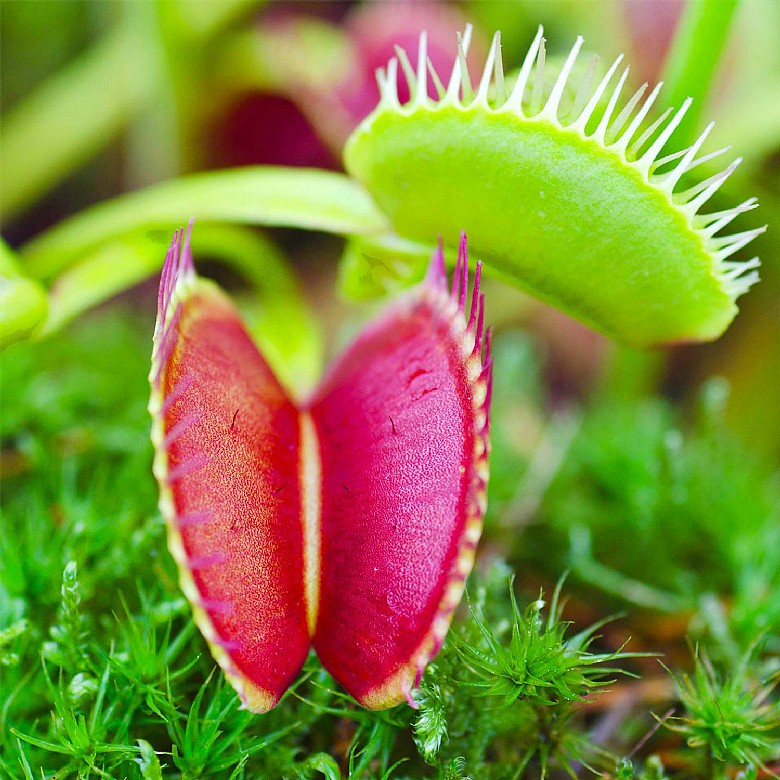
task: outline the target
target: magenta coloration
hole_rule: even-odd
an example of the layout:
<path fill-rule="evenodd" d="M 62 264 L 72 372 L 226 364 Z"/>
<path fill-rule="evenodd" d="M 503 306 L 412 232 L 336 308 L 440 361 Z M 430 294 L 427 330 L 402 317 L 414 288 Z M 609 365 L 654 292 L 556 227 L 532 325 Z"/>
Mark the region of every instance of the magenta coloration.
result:
<path fill-rule="evenodd" d="M 363 332 L 335 364 L 311 399 L 296 409 L 252 342 L 232 304 L 211 284 L 194 276 L 188 238 L 177 233 L 163 269 L 151 377 L 155 469 L 172 552 L 197 623 L 247 708 L 262 712 L 275 705 L 299 671 L 311 644 L 333 677 L 364 706 L 379 710 L 412 698 L 413 688 L 442 643 L 472 566 L 486 506 L 492 366 L 489 333 L 484 337 L 484 298 L 479 291 L 479 263 L 467 316 L 468 267 L 464 235 L 450 291 L 441 250 L 435 252 L 425 283 L 399 300 Z"/>
<path fill-rule="evenodd" d="M 155 473 L 160 484 L 161 507 L 168 524 L 169 547 L 179 567 L 181 586 L 193 606 L 196 622 L 212 648 L 215 657 L 249 708 L 263 711 L 273 706 L 296 676 L 309 650 L 309 636 L 305 620 L 302 538 L 300 532 L 300 504 L 296 478 L 299 429 L 298 414 L 246 332 L 234 305 L 214 286 L 195 277 L 187 237 L 182 248 L 177 235 L 163 271 L 152 373 L 153 438 L 156 446 Z M 275 492 L 281 484 L 288 486 L 282 495 Z"/>
<path fill-rule="evenodd" d="M 476 315 L 464 322 L 467 266 L 464 238 L 452 291 L 449 295 L 439 252 L 426 283 L 390 308 L 378 322 L 368 328 L 336 363 L 309 408 L 319 430 L 323 464 L 322 559 L 321 596 L 314 646 L 324 665 L 353 696 L 366 706 L 383 709 L 410 695 L 413 685 L 442 642 L 472 564 L 486 502 L 487 462 L 487 402 L 491 363 L 482 364 L 482 342 L 476 338 Z M 476 285 L 472 309 L 484 311 Z"/>

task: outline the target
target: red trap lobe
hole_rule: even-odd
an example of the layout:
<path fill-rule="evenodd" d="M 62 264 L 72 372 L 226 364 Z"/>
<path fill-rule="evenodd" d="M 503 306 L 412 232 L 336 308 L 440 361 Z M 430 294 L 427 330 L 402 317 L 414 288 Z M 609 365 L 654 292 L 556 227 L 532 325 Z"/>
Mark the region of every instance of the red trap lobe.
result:
<path fill-rule="evenodd" d="M 311 400 L 297 409 L 252 342 L 234 306 L 215 286 L 194 276 L 188 239 L 176 235 L 163 271 L 151 379 L 155 469 L 172 552 L 198 624 L 218 661 L 248 708 L 261 712 L 273 707 L 300 670 L 311 642 L 326 669 L 364 706 L 380 709 L 408 700 L 425 667 L 443 641 L 472 565 L 486 503 L 491 361 L 483 336 L 484 301 L 479 292 L 479 266 L 467 317 L 467 256 L 463 237 L 452 290 L 448 291 L 441 250 L 435 254 L 426 282 L 393 304 L 338 360 Z"/>

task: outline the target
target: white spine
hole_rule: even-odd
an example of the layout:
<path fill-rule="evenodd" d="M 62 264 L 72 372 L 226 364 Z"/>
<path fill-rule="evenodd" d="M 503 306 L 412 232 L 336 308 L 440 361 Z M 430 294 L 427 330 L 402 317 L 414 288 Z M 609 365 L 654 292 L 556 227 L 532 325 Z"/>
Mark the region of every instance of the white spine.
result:
<path fill-rule="evenodd" d="M 619 138 L 625 124 L 646 91 L 648 86 L 648 82 L 644 82 L 636 91 L 625 105 L 608 131 L 610 137 L 608 140 L 606 132 L 604 138 L 606 144 L 612 144 Z"/>
<path fill-rule="evenodd" d="M 568 123 L 570 126 L 581 114 L 592 93 L 592 86 L 596 70 L 600 60 L 599 56 L 594 54 L 590 57 L 584 74 L 581 80 L 572 105 L 567 115 Z"/>
<path fill-rule="evenodd" d="M 669 195 L 671 195 L 680 178 L 688 171 L 696 155 L 704 143 L 714 126 L 714 122 L 710 122 L 695 142 L 685 153 L 682 159 L 674 169 L 667 175 L 663 177 L 658 186 Z"/>
<path fill-rule="evenodd" d="M 505 104 L 504 108 L 508 111 L 512 111 L 523 116 L 522 101 L 523 97 L 533 66 L 535 60 L 543 38 L 543 27 L 540 26 L 534 39 L 527 53 L 511 94 Z"/>
<path fill-rule="evenodd" d="M 690 171 L 700 165 L 708 162 L 728 152 L 733 148 L 729 145 L 706 155 L 691 163 L 686 172 Z"/>
<path fill-rule="evenodd" d="M 637 158 L 641 149 L 644 145 L 655 133 L 658 128 L 667 120 L 673 109 L 670 107 L 647 128 L 643 132 L 636 141 L 629 145 L 626 155 L 629 159 L 633 158 L 638 163 Z"/>
<path fill-rule="evenodd" d="M 738 166 L 742 162 L 742 158 L 737 158 L 724 170 L 698 185 L 680 196 L 683 203 L 682 208 L 691 218 L 698 210 L 722 185 Z M 695 192 L 701 190 L 698 195 L 689 200 L 686 199 Z"/>
<path fill-rule="evenodd" d="M 690 97 L 685 100 L 680 108 L 655 141 L 641 157 L 639 164 L 648 169 L 658 156 L 676 128 L 677 128 L 693 102 Z"/>
<path fill-rule="evenodd" d="M 500 33 L 496 32 L 493 38 L 484 69 L 477 92 L 475 99 L 476 104 L 488 107 L 488 97 L 489 89 L 492 79 L 497 58 L 500 57 Z"/>
<path fill-rule="evenodd" d="M 542 106 L 544 91 L 544 84 L 546 57 L 546 39 L 542 38 L 538 52 L 535 72 L 529 111 L 530 117 L 540 113 Z"/>
<path fill-rule="evenodd" d="M 437 92 L 439 102 L 444 101 L 446 94 L 446 90 L 429 57 L 427 60 L 427 69 L 434 83 L 434 86 Z"/>
<path fill-rule="evenodd" d="M 631 140 L 649 112 L 656 100 L 664 82 L 659 82 L 645 101 L 641 108 L 625 132 L 612 144 L 612 148 L 625 154 L 628 146 Z"/>
<path fill-rule="evenodd" d="M 417 104 L 421 106 L 427 106 L 429 101 L 428 96 L 427 65 L 428 60 L 427 51 L 427 34 L 424 30 L 420 36 L 419 42 L 417 66 L 417 82 L 416 86 L 417 94 Z"/>
<path fill-rule="evenodd" d="M 729 224 L 740 214 L 754 209 L 758 207 L 758 201 L 755 197 L 747 200 L 735 207 L 721 211 L 703 215 L 698 215 L 694 218 L 695 226 L 703 232 L 707 237 L 711 237 L 720 230 Z"/>
<path fill-rule="evenodd" d="M 386 79 L 387 91 L 387 98 L 389 105 L 395 109 L 401 108 L 398 95 L 398 60 L 395 57 L 388 62 Z"/>
<path fill-rule="evenodd" d="M 616 105 L 629 74 L 630 68 L 626 67 L 623 71 L 619 80 L 610 97 L 604 113 L 592 137 L 606 146 L 606 136 Z M 586 119 L 582 127 L 582 133 L 588 120 Z"/>
<path fill-rule="evenodd" d="M 558 125 L 558 111 L 563 93 L 576 61 L 584 41 L 583 36 L 578 36 L 550 93 L 549 97 L 539 115 L 541 118 L 545 118 Z"/>
<path fill-rule="evenodd" d="M 453 67 L 445 98 L 445 102 L 454 103 L 459 103 L 459 93 L 463 80 L 461 60 L 459 55 L 454 61 Z M 467 25 L 461 40 L 459 43 L 459 54 L 461 50 L 461 42 L 462 40 L 462 48 L 464 55 L 467 54 L 471 38 L 472 30 L 472 25 Z"/>
<path fill-rule="evenodd" d="M 607 87 L 623 58 L 622 53 L 613 63 L 597 87 L 586 106 L 572 127 L 578 130 L 584 135 L 586 126 L 593 114 Z M 608 121 L 628 71 L 626 70 L 611 97 L 604 116 L 596 132 L 600 129 L 601 125 Z"/>
<path fill-rule="evenodd" d="M 727 239 L 730 243 L 717 251 L 715 254 L 716 261 L 720 263 L 746 245 L 759 235 L 766 231 L 766 226 L 734 234 L 724 238 L 724 243 Z"/>
<path fill-rule="evenodd" d="M 416 75 L 407 54 L 405 50 L 398 45 L 394 45 L 397 59 L 401 66 L 407 84 L 410 97 L 410 103 L 414 104 L 416 102 L 417 86 L 417 82 Z"/>

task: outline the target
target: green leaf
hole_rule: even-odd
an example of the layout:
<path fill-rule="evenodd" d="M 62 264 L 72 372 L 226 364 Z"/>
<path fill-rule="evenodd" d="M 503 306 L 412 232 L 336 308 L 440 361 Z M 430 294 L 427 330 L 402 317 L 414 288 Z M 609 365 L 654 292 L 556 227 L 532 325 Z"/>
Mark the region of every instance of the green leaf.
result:
<path fill-rule="evenodd" d="M 199 174 L 164 182 L 93 207 L 62 223 L 22 247 L 26 272 L 34 277 L 49 278 L 72 266 L 91 250 L 110 239 L 141 230 L 160 229 L 171 232 L 194 216 L 200 222 L 226 222 L 302 228 L 337 233 L 374 234 L 387 232 L 387 221 L 360 185 L 341 174 L 319 170 L 260 166 Z"/>
<path fill-rule="evenodd" d="M 37 282 L 20 276 L 9 278 L 0 276 L 0 349 L 31 336 L 46 317 L 47 307 L 46 294 Z"/>
<path fill-rule="evenodd" d="M 12 343 L 29 338 L 35 332 L 46 317 L 49 306 L 45 291 L 35 279 L 27 279 L 20 273 L 18 259 L 12 249 L 0 237 L 0 350 Z"/>
<path fill-rule="evenodd" d="M 303 392 L 318 380 L 322 367 L 322 339 L 316 320 L 301 294 L 296 281 L 278 250 L 269 241 L 246 229 L 227 225 L 207 224 L 198 226 L 194 247 L 197 259 L 215 259 L 227 265 L 252 284 L 253 295 L 245 297 L 243 309 L 250 329 L 280 380 L 293 390 Z M 158 272 L 165 257 L 168 236 L 136 233 L 107 243 L 91 251 L 81 262 L 62 273 L 52 285 L 49 315 L 40 335 L 50 335 L 87 310 Z"/>
<path fill-rule="evenodd" d="M 690 0 L 686 3 L 664 66 L 663 80 L 666 85 L 668 102 L 672 105 L 680 105 L 688 97 L 694 98 L 694 103 L 672 136 L 676 144 L 684 145 L 692 143 L 700 130 L 698 126 L 701 112 L 721 60 L 721 55 L 727 40 L 733 17 L 738 5 L 737 0 L 719 0 L 715 3 L 708 0 Z"/>
<path fill-rule="evenodd" d="M 48 305 L 46 293 L 37 281 L 23 277 L 20 273 L 17 259 L 14 253 L 4 241 L 0 238 L 0 350 L 12 343 L 26 339 L 36 331 L 47 315 Z"/>
<path fill-rule="evenodd" d="M 107 243 L 88 254 L 80 263 L 67 270 L 57 278 L 51 289 L 49 315 L 40 335 L 50 335 L 87 310 L 145 279 L 161 267 L 165 252 L 162 245 L 149 241 L 145 236 L 133 236 Z"/>

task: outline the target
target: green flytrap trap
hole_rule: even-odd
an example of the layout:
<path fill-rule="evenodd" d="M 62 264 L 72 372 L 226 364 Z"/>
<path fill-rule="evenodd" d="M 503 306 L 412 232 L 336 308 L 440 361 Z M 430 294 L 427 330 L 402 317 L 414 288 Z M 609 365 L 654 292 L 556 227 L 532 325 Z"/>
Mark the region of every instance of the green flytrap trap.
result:
<path fill-rule="evenodd" d="M 486 506 L 492 361 L 478 266 L 470 296 L 465 231 L 471 253 L 492 273 L 569 313 L 597 330 L 632 345 L 647 346 L 716 339 L 736 316 L 736 300 L 758 280 L 758 260 L 734 261 L 729 258 L 764 229 L 720 235 L 736 216 L 756 206 L 755 198 L 719 212 L 700 213 L 740 161 L 695 185 L 687 181 L 691 170 L 725 151 L 700 154 L 712 125 L 688 148 L 673 152 L 666 148 L 691 101 L 650 121 L 661 87 L 623 95 L 628 75 L 618 58 L 599 81 L 589 66 L 579 83 L 570 83 L 583 42 L 580 37 L 552 80 L 540 28 L 517 74 L 505 76 L 496 33 L 481 78 L 473 86 L 465 63 L 471 31 L 467 28 L 446 84 L 427 58 L 425 34 L 420 37 L 416 68 L 402 49 L 378 75 L 381 97 L 378 107 L 354 132 L 345 149 L 346 170 L 366 187 L 401 238 L 426 244 L 438 233 L 448 246 L 460 246 L 453 281 L 448 289 L 442 247 L 434 252 L 425 282 L 405 294 L 355 340 L 309 397 L 292 399 L 254 343 L 233 304 L 213 285 L 195 277 L 188 236 L 176 235 L 163 271 L 152 373 L 155 463 L 171 550 L 199 627 L 246 707 L 259 712 L 272 708 L 293 683 L 312 646 L 335 679 L 362 705 L 379 710 L 413 698 L 426 666 L 441 646 L 472 566 Z M 399 77 L 406 79 L 409 101 L 399 100 Z"/>
<path fill-rule="evenodd" d="M 720 236 L 736 216 L 757 206 L 755 198 L 722 212 L 699 213 L 736 167 L 739 159 L 704 181 L 689 187 L 683 179 L 697 166 L 728 150 L 699 155 L 712 125 L 688 148 L 669 153 L 667 143 L 691 104 L 688 99 L 676 112 L 669 108 L 653 122 L 647 120 L 661 92 L 661 83 L 646 96 L 647 84 L 631 95 L 624 92 L 629 69 L 620 70 L 621 56 L 594 85 L 594 68 L 586 69 L 580 83 L 570 83 L 583 40 L 579 37 L 554 80 L 547 75 L 544 37 L 540 27 L 518 73 L 509 81 L 504 75 L 498 32 L 494 37 L 482 76 L 473 88 L 466 64 L 470 30 L 459 40 L 457 58 L 446 86 L 427 59 L 425 34 L 421 36 L 416 69 L 402 50 L 378 76 L 381 94 L 379 106 L 352 135 L 345 149 L 346 170 L 365 184 L 401 236 L 429 243 L 433 229 L 454 244 L 461 229 L 468 232 L 471 250 L 492 272 L 615 339 L 639 346 L 710 340 L 721 335 L 737 313 L 736 299 L 758 280 L 758 258 L 735 262 L 728 259 L 766 228 Z M 399 74 L 407 81 L 410 99 L 402 104 L 398 98 Z M 436 97 L 428 95 L 428 74 L 436 85 Z"/>

